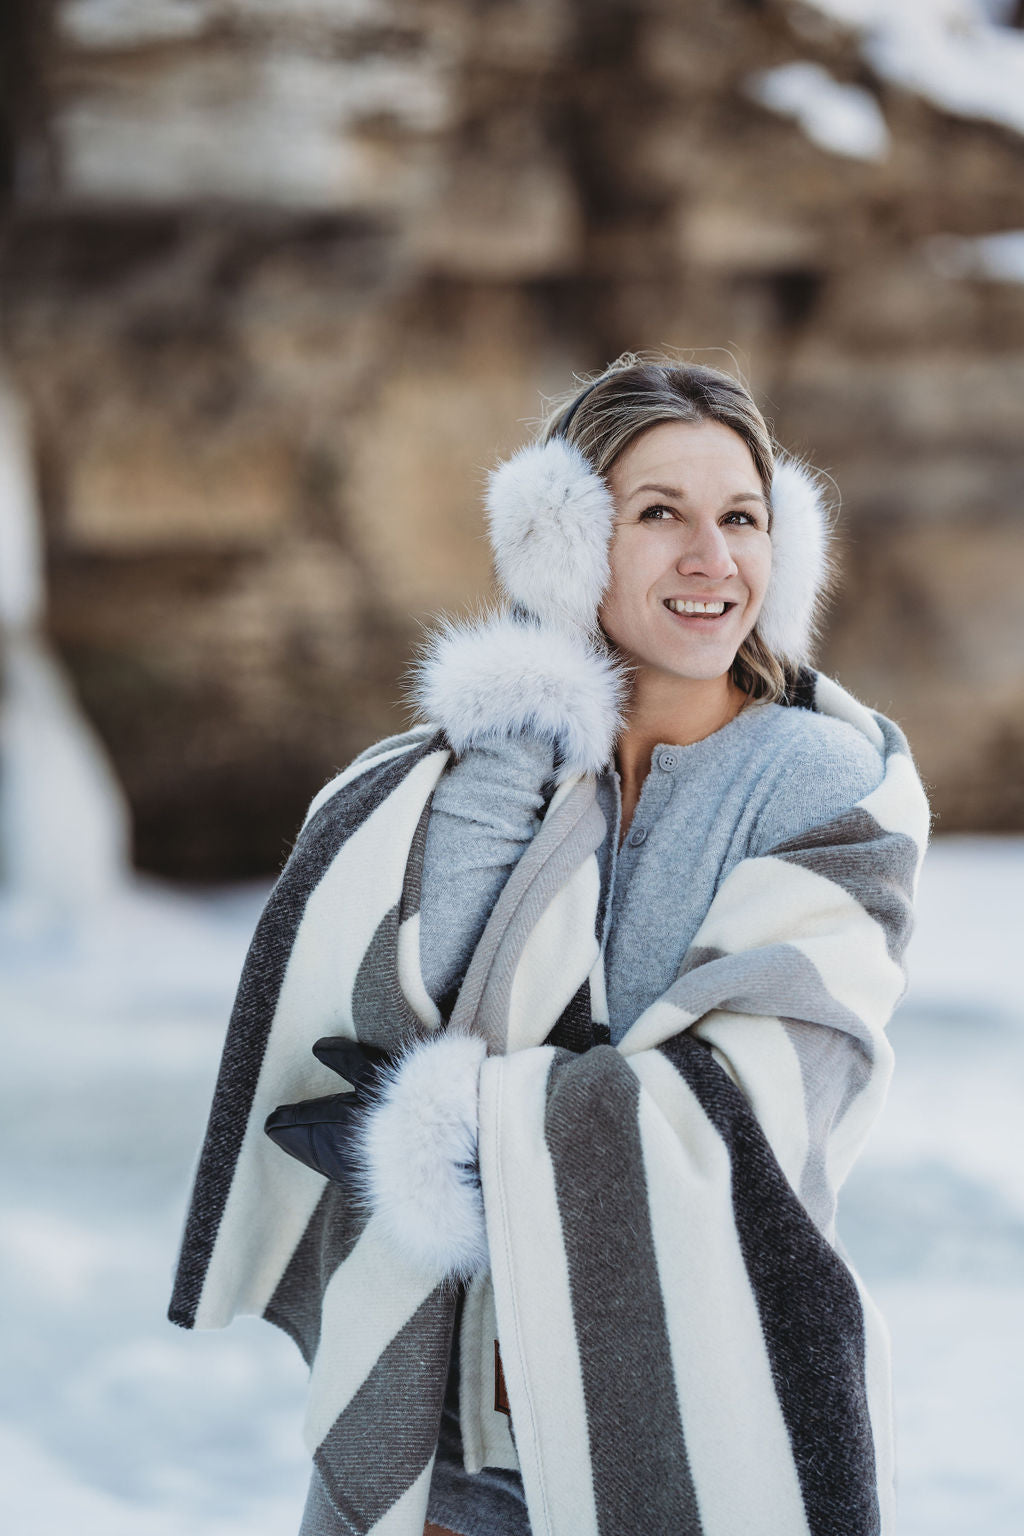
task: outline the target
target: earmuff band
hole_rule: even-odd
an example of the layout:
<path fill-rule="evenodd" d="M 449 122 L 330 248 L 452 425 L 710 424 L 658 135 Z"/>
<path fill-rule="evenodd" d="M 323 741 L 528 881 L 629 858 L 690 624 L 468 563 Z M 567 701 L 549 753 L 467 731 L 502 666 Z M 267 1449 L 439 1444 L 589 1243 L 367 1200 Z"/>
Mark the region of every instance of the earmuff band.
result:
<path fill-rule="evenodd" d="M 602 377 L 592 382 L 572 403 L 566 416 L 559 423 L 553 436 L 565 437 L 572 419 L 579 407 L 600 383 L 604 382 L 604 375 Z"/>

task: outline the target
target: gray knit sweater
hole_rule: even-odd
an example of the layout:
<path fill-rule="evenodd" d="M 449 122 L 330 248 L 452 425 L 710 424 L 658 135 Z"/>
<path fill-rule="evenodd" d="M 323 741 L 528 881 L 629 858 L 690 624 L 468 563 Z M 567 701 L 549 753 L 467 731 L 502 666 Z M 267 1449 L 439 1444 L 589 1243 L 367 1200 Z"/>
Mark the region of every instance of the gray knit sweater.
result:
<path fill-rule="evenodd" d="M 611 893 L 606 915 L 606 974 L 611 1037 L 616 1043 L 644 1009 L 670 985 L 722 881 L 737 863 L 846 810 L 879 785 L 885 772 L 882 758 L 858 729 L 836 718 L 795 706 L 750 704 L 720 730 L 688 746 L 658 743 L 623 845 L 620 849 L 621 781 L 612 761 L 598 777 L 598 798 L 609 828 L 599 853 Z M 421 898 L 421 959 L 425 984 L 439 1004 L 457 987 L 505 882 L 539 826 L 554 765 L 551 745 L 521 734 L 493 747 L 474 747 L 450 765 L 435 789 L 426 839 Z M 521 1486 L 515 1473 L 471 1476 L 460 1466 L 454 1410 L 458 1395 L 453 1371 L 430 1504 L 430 1518 L 459 1530 L 529 1532 L 524 1501 L 514 1515 L 509 1505 Z"/>

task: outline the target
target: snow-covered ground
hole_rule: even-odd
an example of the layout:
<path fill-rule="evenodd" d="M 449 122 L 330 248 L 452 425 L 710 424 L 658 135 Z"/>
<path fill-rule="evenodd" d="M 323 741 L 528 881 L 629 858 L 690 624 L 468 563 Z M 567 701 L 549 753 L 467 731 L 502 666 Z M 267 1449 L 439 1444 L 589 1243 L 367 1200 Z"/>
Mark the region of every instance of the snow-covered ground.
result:
<path fill-rule="evenodd" d="M 291 1341 L 258 1319 L 242 1319 L 222 1333 L 186 1334 L 164 1320 L 193 1157 L 202 1134 L 233 990 L 266 886 L 195 895 L 137 881 L 83 925 L 58 931 L 0 906 L 0 993 L 5 1068 L 0 1076 L 2 1329 L 4 1369 L 0 1383 L 0 1524 L 13 1536 L 295 1536 L 308 1469 L 300 1433 L 307 1373 Z M 1024 1522 L 1021 1383 L 1024 1377 L 1024 1192 L 1021 1100 L 1024 1081 L 1024 1011 L 1018 961 L 1024 907 L 1024 839 L 948 838 L 933 843 L 923 873 L 910 993 L 891 1024 L 898 1067 L 885 1114 L 841 1199 L 840 1230 L 859 1271 L 889 1320 L 893 1334 L 901 1479 L 900 1536 L 1017 1536 Z"/>

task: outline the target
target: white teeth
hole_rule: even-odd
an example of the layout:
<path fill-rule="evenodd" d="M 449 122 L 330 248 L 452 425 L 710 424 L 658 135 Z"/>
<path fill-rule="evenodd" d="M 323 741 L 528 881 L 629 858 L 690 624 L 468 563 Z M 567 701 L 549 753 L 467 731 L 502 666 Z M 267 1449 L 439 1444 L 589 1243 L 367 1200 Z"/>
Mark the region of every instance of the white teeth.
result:
<path fill-rule="evenodd" d="M 722 614 L 725 610 L 726 604 L 722 602 L 708 602 L 682 601 L 674 599 L 667 599 L 665 605 L 675 612 L 693 614 L 699 613 L 714 614 Z"/>

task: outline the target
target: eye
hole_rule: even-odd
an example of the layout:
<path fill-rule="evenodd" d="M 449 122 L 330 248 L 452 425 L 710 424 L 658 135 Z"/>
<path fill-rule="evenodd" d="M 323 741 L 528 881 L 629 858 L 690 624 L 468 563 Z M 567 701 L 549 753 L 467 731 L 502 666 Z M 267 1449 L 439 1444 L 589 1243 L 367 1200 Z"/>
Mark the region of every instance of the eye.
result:
<path fill-rule="evenodd" d="M 738 509 L 726 515 L 727 521 L 733 518 L 742 518 L 749 524 L 755 527 L 759 526 L 757 518 L 754 514 L 749 513 L 740 509 Z"/>
<path fill-rule="evenodd" d="M 659 521 L 664 520 L 653 514 L 665 513 L 670 517 L 674 516 L 672 509 L 663 505 L 655 505 L 645 509 L 640 515 L 639 520 Z"/>

